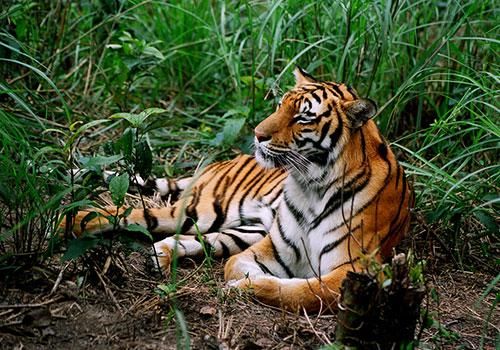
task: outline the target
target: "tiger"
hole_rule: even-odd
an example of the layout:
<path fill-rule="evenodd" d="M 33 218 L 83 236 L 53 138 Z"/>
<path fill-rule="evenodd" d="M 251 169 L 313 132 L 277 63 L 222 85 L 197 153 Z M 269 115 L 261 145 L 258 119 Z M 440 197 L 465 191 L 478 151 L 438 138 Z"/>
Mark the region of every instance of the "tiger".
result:
<path fill-rule="evenodd" d="M 379 261 L 387 258 L 409 229 L 414 194 L 403 169 L 373 120 L 377 112 L 376 104 L 368 98 L 360 98 L 355 90 L 346 84 L 318 80 L 299 67 L 294 70 L 295 86 L 283 95 L 274 112 L 254 128 L 255 155 L 238 155 L 235 159 L 210 164 L 191 177 L 176 181 L 168 179 L 152 179 L 141 183 L 145 187 L 154 188 L 163 196 L 179 196 L 178 200 L 170 206 L 146 209 L 134 209 L 117 224 L 121 230 L 134 223 L 145 227 L 152 235 L 158 267 L 168 272 L 174 255 L 178 257 L 199 256 L 210 250 L 215 257 L 228 257 L 224 267 L 224 276 L 228 287 L 249 291 L 261 302 L 289 310 L 312 312 L 336 308 L 341 283 L 348 271 L 360 271 L 363 267 L 363 257 L 372 256 Z M 101 215 L 88 220 L 88 210 L 80 211 L 75 217 L 73 230 L 78 236 L 85 232 L 100 233 L 116 229 L 104 216 L 108 212 L 115 212 L 116 208 L 100 209 Z"/>

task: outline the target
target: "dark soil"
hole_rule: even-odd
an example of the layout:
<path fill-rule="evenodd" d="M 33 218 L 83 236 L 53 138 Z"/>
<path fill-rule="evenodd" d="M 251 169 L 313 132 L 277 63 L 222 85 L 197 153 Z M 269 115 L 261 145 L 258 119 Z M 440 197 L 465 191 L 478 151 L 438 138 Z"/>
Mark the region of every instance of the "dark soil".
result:
<path fill-rule="evenodd" d="M 223 262 L 215 262 L 212 266 L 187 260 L 182 262 L 177 278 L 177 289 L 170 288 L 170 280 L 151 270 L 147 254 L 136 252 L 126 255 L 116 252 L 110 260 L 101 251 L 79 262 L 63 263 L 57 262 L 45 269 L 34 269 L 3 282 L 0 288 L 0 348 L 8 349 L 174 349 L 188 342 L 193 349 L 315 349 L 334 341 L 336 315 L 300 315 L 292 314 L 260 304 L 247 295 L 225 289 L 222 274 Z M 492 310 L 493 296 L 487 296 L 482 302 L 478 299 L 492 279 L 490 275 L 460 271 L 444 266 L 428 274 L 429 289 L 436 289 L 426 299 L 428 313 L 435 324 L 420 333 L 421 347 L 435 349 L 453 348 L 479 349 L 482 341 L 485 349 L 494 349 L 499 327 L 499 310 Z"/>

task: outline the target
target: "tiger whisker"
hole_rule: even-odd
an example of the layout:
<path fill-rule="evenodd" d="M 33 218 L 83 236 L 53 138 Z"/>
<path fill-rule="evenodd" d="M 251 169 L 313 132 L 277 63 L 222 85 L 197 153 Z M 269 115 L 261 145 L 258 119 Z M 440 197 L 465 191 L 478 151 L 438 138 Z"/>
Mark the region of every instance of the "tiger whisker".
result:
<path fill-rule="evenodd" d="M 291 159 L 302 167 L 306 172 L 307 173 L 313 163 L 301 154 L 295 151 L 291 151 L 288 155 Z M 326 172 L 317 178 L 313 178 L 308 175 L 306 176 L 307 180 L 308 180 L 312 181 L 318 185 L 320 185 L 324 183 L 328 172 Z"/>

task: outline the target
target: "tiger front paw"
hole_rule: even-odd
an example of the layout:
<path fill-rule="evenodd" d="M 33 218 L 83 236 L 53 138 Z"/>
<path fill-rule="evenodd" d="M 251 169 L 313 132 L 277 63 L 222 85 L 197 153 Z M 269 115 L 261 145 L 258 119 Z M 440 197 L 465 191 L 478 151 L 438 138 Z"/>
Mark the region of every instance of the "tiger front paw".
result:
<path fill-rule="evenodd" d="M 259 292 L 263 290 L 272 289 L 274 290 L 277 289 L 277 284 L 280 281 L 274 277 L 270 276 L 256 276 L 254 277 L 246 277 L 241 279 L 235 280 L 231 280 L 227 281 L 226 286 L 229 288 L 234 288 L 246 290 L 251 290 Z"/>
<path fill-rule="evenodd" d="M 233 288 L 239 288 L 241 289 L 248 288 L 248 286 L 246 282 L 244 282 L 248 279 L 241 279 L 239 280 L 230 280 L 226 282 L 226 288 L 230 289 Z"/>
<path fill-rule="evenodd" d="M 159 270 L 168 275 L 170 274 L 172 259 L 172 251 L 170 247 L 166 244 L 160 242 L 154 243 L 154 250 L 152 258 L 154 266 Z"/>

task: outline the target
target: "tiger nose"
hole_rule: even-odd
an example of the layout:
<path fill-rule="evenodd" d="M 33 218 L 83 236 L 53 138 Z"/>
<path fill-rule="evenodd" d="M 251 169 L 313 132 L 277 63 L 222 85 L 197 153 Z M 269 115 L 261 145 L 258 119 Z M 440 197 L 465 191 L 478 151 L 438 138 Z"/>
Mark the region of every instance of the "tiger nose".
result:
<path fill-rule="evenodd" d="M 258 128 L 257 127 L 254 131 L 256 139 L 257 138 L 258 143 L 262 142 L 267 141 L 271 139 L 271 135 L 269 135 L 258 130 Z"/>

